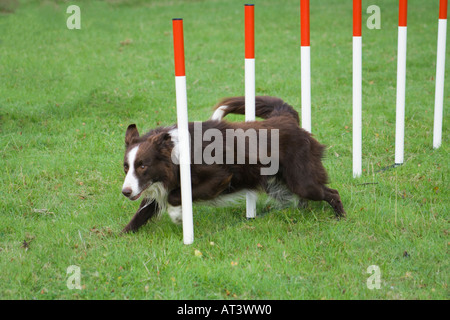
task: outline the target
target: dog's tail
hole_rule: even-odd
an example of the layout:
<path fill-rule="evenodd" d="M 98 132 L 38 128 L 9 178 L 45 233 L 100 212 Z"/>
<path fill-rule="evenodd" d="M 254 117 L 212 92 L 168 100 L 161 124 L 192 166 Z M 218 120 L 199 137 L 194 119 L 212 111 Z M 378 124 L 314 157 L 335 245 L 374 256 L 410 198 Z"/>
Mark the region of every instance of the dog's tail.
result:
<path fill-rule="evenodd" d="M 291 116 L 299 125 L 299 116 L 297 112 L 294 108 L 279 98 L 267 96 L 256 96 L 255 103 L 255 116 L 265 119 L 280 116 Z M 210 120 L 220 120 L 228 114 L 245 114 L 245 99 L 244 95 L 239 97 L 233 97 L 225 98 L 214 107 L 215 111 Z"/>

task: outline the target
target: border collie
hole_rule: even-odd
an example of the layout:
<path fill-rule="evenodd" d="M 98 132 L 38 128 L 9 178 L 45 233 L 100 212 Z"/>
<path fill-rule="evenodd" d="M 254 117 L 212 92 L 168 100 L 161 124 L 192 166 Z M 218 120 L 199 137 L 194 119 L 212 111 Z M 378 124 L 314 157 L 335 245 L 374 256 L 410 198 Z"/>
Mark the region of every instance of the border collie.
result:
<path fill-rule="evenodd" d="M 346 216 L 338 191 L 327 187 L 328 181 L 327 173 L 321 162 L 325 146 L 321 145 L 312 135 L 300 127 L 298 113 L 288 104 L 276 97 L 258 96 L 255 102 L 255 113 L 264 121 L 238 122 L 228 122 L 221 119 L 228 114 L 245 114 L 245 97 L 225 98 L 215 107 L 215 111 L 210 121 L 189 124 L 191 147 L 191 165 L 192 197 L 194 202 L 207 201 L 215 205 L 227 200 L 243 196 L 247 191 L 256 192 L 263 191 L 280 202 L 296 198 L 303 200 L 325 201 L 330 204 L 338 218 Z M 125 196 L 134 201 L 142 198 L 139 209 L 121 232 L 136 231 L 152 217 L 166 211 L 174 223 L 181 223 L 181 196 L 178 158 L 178 131 L 176 126 L 156 128 L 143 135 L 139 135 L 136 125 L 132 124 L 126 129 L 125 144 L 124 170 L 126 175 L 122 190 Z M 262 169 L 267 169 L 272 165 L 263 159 L 261 152 L 257 154 L 251 151 L 255 145 L 260 145 L 264 137 L 267 145 L 265 152 L 277 162 L 276 170 L 268 174 L 262 174 Z M 251 129 L 255 133 L 256 141 L 251 142 L 247 134 Z M 213 161 L 201 157 L 209 150 Z M 230 131 L 235 133 L 230 142 L 225 139 Z M 235 143 L 243 136 L 244 144 Z M 214 133 L 205 138 L 208 131 Z M 218 147 L 211 150 L 212 143 Z M 197 128 L 199 128 L 200 139 L 199 143 Z M 276 150 L 270 150 L 276 144 Z M 237 156 L 243 156 L 243 160 Z"/>

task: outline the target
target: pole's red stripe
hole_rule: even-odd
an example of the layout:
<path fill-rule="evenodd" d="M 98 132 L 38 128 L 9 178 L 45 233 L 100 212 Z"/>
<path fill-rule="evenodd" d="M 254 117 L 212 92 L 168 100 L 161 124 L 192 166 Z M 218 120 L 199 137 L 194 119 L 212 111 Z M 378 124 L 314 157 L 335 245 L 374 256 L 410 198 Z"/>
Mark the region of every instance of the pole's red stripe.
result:
<path fill-rule="evenodd" d="M 407 25 L 407 0 L 400 0 L 399 3 L 399 26 L 406 27 Z"/>
<path fill-rule="evenodd" d="M 310 17 L 309 0 L 300 0 L 300 5 L 301 27 L 301 46 L 310 46 Z"/>
<path fill-rule="evenodd" d="M 173 19 L 173 32 L 174 52 L 175 72 L 175 76 L 185 76 L 185 67 L 184 50 L 183 27 L 183 19 Z"/>
<path fill-rule="evenodd" d="M 361 36 L 361 17 L 362 7 L 361 0 L 353 0 L 353 36 Z"/>
<path fill-rule="evenodd" d="M 447 19 L 447 14 L 448 0 L 440 0 L 439 17 L 439 19 Z"/>
<path fill-rule="evenodd" d="M 248 59 L 254 59 L 255 57 L 254 33 L 254 5 L 250 5 L 246 4 L 245 7 L 245 58 Z"/>

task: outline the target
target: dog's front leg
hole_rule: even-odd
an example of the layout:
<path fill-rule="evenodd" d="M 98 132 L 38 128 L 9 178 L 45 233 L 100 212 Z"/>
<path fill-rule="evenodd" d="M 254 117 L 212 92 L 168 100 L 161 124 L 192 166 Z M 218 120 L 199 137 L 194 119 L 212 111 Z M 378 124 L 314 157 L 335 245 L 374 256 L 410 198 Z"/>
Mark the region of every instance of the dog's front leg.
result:
<path fill-rule="evenodd" d="M 130 221 L 121 232 L 126 233 L 131 231 L 134 232 L 136 231 L 143 225 L 154 215 L 158 212 L 159 208 L 157 202 L 153 200 L 143 199 L 138 210 Z"/>

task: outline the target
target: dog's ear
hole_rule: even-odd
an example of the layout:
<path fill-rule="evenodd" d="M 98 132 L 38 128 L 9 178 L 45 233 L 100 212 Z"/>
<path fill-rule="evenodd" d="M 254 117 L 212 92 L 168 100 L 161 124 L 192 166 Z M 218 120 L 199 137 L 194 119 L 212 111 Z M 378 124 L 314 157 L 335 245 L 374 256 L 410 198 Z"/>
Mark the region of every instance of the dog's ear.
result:
<path fill-rule="evenodd" d="M 128 126 L 125 137 L 125 146 L 127 147 L 131 144 L 133 139 L 139 137 L 139 133 L 135 124 L 132 124 Z"/>
<path fill-rule="evenodd" d="M 171 135 L 167 132 L 160 132 L 162 133 L 158 133 L 155 137 L 151 137 L 151 139 L 157 144 L 155 145 L 161 146 L 165 145 L 168 141 L 171 141 Z"/>

